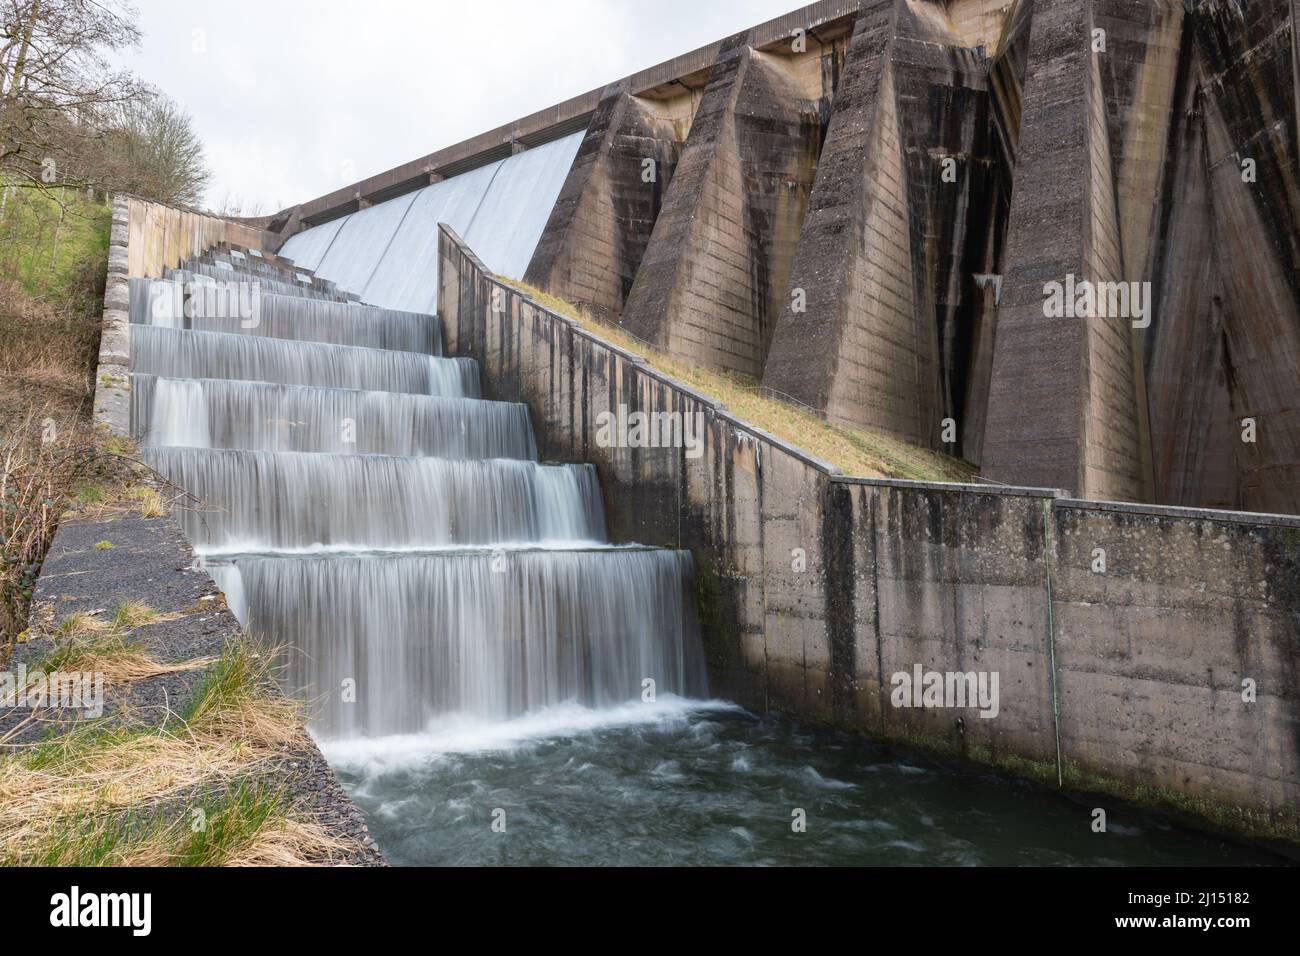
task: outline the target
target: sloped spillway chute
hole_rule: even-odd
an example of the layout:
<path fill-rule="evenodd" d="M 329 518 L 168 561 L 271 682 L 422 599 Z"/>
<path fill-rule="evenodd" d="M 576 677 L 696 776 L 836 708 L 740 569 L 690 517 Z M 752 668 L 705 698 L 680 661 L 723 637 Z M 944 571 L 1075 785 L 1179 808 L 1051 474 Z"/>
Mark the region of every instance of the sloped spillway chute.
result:
<path fill-rule="evenodd" d="M 389 308 L 425 312 L 435 311 L 438 285 L 437 225 L 445 222 L 462 235 L 486 265 L 498 274 L 522 278 L 584 136 L 581 131 L 499 161 L 428 186 L 415 193 L 392 199 L 296 234 L 286 242 L 281 252 L 322 277 L 357 292 L 365 302 Z"/>

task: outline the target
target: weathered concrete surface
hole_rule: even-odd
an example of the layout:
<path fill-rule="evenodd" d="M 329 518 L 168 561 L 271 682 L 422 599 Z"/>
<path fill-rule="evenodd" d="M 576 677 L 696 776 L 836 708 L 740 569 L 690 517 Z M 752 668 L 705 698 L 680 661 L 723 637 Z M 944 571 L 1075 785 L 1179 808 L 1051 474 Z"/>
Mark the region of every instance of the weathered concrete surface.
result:
<path fill-rule="evenodd" d="M 1152 508 L 1099 507 L 1088 502 L 1058 501 L 1053 516 L 1053 597 L 1062 752 L 1086 774 L 1103 774 L 1132 788 L 1155 787 L 1186 795 L 1190 800 L 1269 810 L 1276 822 L 1294 814 L 1300 798 L 1300 674 L 1300 522 Z M 1105 551 L 1106 572 L 1097 573 L 1097 548 Z M 1243 700 L 1248 686 L 1257 689 L 1257 699 Z"/>
<path fill-rule="evenodd" d="M 855 575 L 846 575 L 841 562 L 827 562 L 833 626 L 837 618 L 852 622 L 856 702 L 836 713 L 839 722 L 886 738 L 945 741 L 954 749 L 994 761 L 1014 757 L 1055 766 L 1056 753 L 1048 605 L 1043 526 L 1052 501 L 1051 492 L 1001 491 L 989 488 L 910 485 L 834 478 L 830 496 L 852 502 L 825 516 L 825 523 L 853 543 Z M 996 719 L 979 718 L 973 711 L 892 707 L 892 674 L 912 672 L 916 663 L 932 671 L 997 672 L 1000 676 L 1000 710 Z"/>
<path fill-rule="evenodd" d="M 1173 807 L 1246 832 L 1300 839 L 1300 688 L 1291 672 L 1300 656 L 1300 519 L 1066 500 L 1053 491 L 850 478 L 729 414 L 719 406 L 492 278 L 455 236 L 444 229 L 440 246 L 440 299 L 448 352 L 478 359 L 489 397 L 528 403 L 543 459 L 593 462 L 601 474 L 611 538 L 691 550 L 696 560 L 697 598 L 713 692 L 752 707 L 937 750 L 1065 785 Z M 897 708 L 892 703 L 893 675 L 918 666 L 944 673 L 997 672 L 1000 686 L 999 716 L 983 719 L 975 709 Z M 702 454 L 691 458 L 684 448 L 603 448 L 596 440 L 599 416 L 622 405 L 626 410 L 701 415 Z M 1257 700 L 1249 704 L 1239 697 L 1243 677 L 1255 679 Z M 1106 550 L 1106 570 L 1094 571 L 1098 548 Z"/>
<path fill-rule="evenodd" d="M 525 276 L 528 282 L 603 317 L 621 313 L 662 206 L 664 194 L 672 180 L 698 95 L 688 89 L 685 94 L 666 100 L 637 97 L 628 93 L 624 82 L 605 89 Z M 647 172 L 646 161 L 654 165 Z"/>
<path fill-rule="evenodd" d="M 123 196 L 115 196 L 113 204 L 99 354 L 92 416 L 95 423 L 105 425 L 112 433 L 124 435 L 129 433 L 129 299 L 131 219 L 132 209 L 141 203 Z"/>
<path fill-rule="evenodd" d="M 1021 151 L 1008 254 L 1010 266 L 999 330 L 983 473 L 995 479 L 1052 483 L 1091 496 L 1300 513 L 1300 412 L 1293 398 L 1300 367 L 1300 156 L 1297 146 L 1296 6 L 1288 0 L 1174 2 L 1101 0 L 1065 5 L 1036 0 L 1022 135 Z M 1094 280 L 1150 283 L 1149 329 L 1139 320 L 1127 335 L 1118 319 L 1046 320 L 1041 312 L 1043 285 L 1069 274 Z M 1242 421 L 1255 423 L 1256 441 L 1242 441 Z M 1105 50 L 1095 49 L 1097 30 L 1105 37 Z"/>
<path fill-rule="evenodd" d="M 622 325 L 635 335 L 695 364 L 757 378 L 761 373 L 807 205 L 821 147 L 822 115 L 829 110 L 845 44 L 806 38 L 806 51 L 763 52 L 753 48 L 751 34 L 739 34 L 723 42 L 679 163 L 623 314 Z"/>
<path fill-rule="evenodd" d="M 1011 475 L 1032 475 L 1032 481 L 1074 490 L 1090 496 L 1133 499 L 1141 497 L 1143 476 L 1130 320 L 1125 317 L 1076 319 L 1045 316 L 1045 285 L 1065 281 L 1069 275 L 1092 282 L 1123 279 L 1109 144 L 1097 53 L 1092 52 L 1093 30 L 1092 3 L 1035 0 L 1004 282 L 984 444 L 984 475 L 1003 482 Z"/>
<path fill-rule="evenodd" d="M 134 198 L 115 199 L 115 209 L 123 201 L 127 206 L 127 224 L 130 236 L 127 268 L 129 277 L 155 277 L 161 275 L 164 268 L 173 268 L 219 244 L 261 249 L 276 239 L 260 229 L 231 220 Z"/>
<path fill-rule="evenodd" d="M 920 429 L 915 412 L 915 362 L 909 360 L 911 334 L 867 351 L 862 335 L 853 336 L 852 309 L 864 310 L 866 302 L 885 324 L 893 317 L 908 330 L 911 326 L 911 258 L 904 213 L 891 74 L 886 55 L 900 5 L 892 0 L 864 4 L 855 25 L 819 163 L 818 174 L 788 285 L 804 292 L 803 312 L 794 312 L 794 300 L 783 306 L 765 368 L 764 384 L 812 406 L 902 435 L 919 436 Z M 891 369 L 897 380 L 885 385 Z"/>
<path fill-rule="evenodd" d="M 1298 8 L 1281 0 L 1246 4 L 1205 2 L 1194 5 L 1183 39 L 1175 115 L 1155 217 L 1159 241 L 1151 272 L 1158 305 L 1146 349 L 1157 497 L 1164 502 L 1291 512 L 1300 512 L 1300 410 L 1295 401 L 1295 383 L 1300 377 L 1300 162 L 1296 82 L 1300 82 L 1295 55 Z M 1250 418 L 1256 422 L 1257 442 L 1242 441 L 1242 420 Z M 1248 182 L 1243 163 L 1253 163 L 1254 180 Z"/>
<path fill-rule="evenodd" d="M 1007 224 L 1020 112 L 1020 89 L 1031 4 L 934 4 L 917 0 L 866 5 L 851 42 L 790 284 L 764 374 L 763 384 L 842 420 L 979 460 L 995 330 L 1001 254 Z M 946 438 L 944 423 L 950 419 L 954 427 Z"/>

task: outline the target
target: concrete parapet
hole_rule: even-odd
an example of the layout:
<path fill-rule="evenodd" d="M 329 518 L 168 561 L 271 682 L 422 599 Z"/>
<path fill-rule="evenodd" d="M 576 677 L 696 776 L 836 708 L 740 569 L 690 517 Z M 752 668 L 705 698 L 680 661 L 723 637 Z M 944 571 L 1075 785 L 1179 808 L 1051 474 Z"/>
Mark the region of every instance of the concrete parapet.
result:
<path fill-rule="evenodd" d="M 201 255 L 220 244 L 261 250 L 263 242 L 276 246 L 276 236 L 257 227 L 124 195 L 114 196 L 99 352 L 92 420 L 117 435 L 129 435 L 130 278 L 160 277 L 165 269 L 177 267 L 187 259 Z"/>

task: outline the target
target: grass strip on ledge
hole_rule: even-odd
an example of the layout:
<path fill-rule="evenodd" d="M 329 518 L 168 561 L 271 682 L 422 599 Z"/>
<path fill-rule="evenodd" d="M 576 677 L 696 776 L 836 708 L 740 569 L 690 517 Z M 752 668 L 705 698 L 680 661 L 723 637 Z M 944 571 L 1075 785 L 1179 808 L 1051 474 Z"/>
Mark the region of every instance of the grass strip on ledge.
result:
<path fill-rule="evenodd" d="M 850 476 L 945 482 L 973 482 L 979 470 L 971 463 L 869 430 L 825 420 L 808 409 L 760 391 L 756 383 L 742 376 L 706 369 L 680 361 L 634 337 L 621 328 L 595 318 L 581 308 L 522 281 L 503 276 L 493 277 L 515 288 L 545 308 L 573 320 L 601 338 L 640 357 L 661 372 L 689 386 L 726 407 L 733 415 L 835 466 Z"/>

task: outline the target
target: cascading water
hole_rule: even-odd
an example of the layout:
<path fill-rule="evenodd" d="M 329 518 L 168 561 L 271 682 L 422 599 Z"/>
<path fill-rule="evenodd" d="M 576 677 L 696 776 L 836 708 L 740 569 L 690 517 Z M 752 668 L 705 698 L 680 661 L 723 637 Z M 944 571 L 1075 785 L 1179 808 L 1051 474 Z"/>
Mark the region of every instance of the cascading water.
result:
<path fill-rule="evenodd" d="M 525 406 L 480 400 L 476 363 L 441 357 L 440 328 L 435 317 L 301 295 L 243 295 L 266 276 L 221 258 L 229 284 L 135 281 L 132 285 L 132 427 L 148 464 L 191 496 L 176 515 L 242 622 L 252 631 L 290 647 L 287 683 L 313 702 L 313 732 L 332 740 L 418 732 L 439 717 L 498 721 L 574 700 L 597 708 L 636 699 L 648 679 L 661 693 L 703 696 L 707 688 L 690 599 L 691 568 L 688 554 L 607 544 L 597 475 L 591 466 L 540 464 Z M 356 699 L 334 692 L 347 683 Z"/>
<path fill-rule="evenodd" d="M 260 280 L 255 278 L 243 283 L 236 282 L 187 285 L 179 281 L 131 279 L 131 322 L 210 332 L 244 333 L 280 339 L 304 340 L 441 355 L 437 320 L 432 316 L 385 309 L 366 308 L 353 303 L 253 291 Z"/>
<path fill-rule="evenodd" d="M 386 690 L 358 697 L 357 705 L 325 708 L 317 714 L 316 731 L 332 738 L 416 730 L 451 714 L 499 722 L 569 700 L 600 708 L 638 699 L 647 677 L 666 691 L 697 697 L 707 692 L 689 599 L 690 559 L 681 553 L 639 549 L 607 549 L 588 546 L 588 550 L 507 550 L 427 554 L 239 555 L 212 566 L 219 585 L 237 575 L 238 584 L 224 589 L 249 606 L 233 608 L 262 632 L 311 652 L 290 657 L 288 680 L 294 687 L 333 688 L 352 678 L 358 686 Z"/>
<path fill-rule="evenodd" d="M 177 515 L 192 544 L 204 552 L 237 550 L 274 551 L 321 548 L 407 550 L 461 545 L 532 544 L 548 541 L 602 542 L 603 522 L 594 470 L 589 466 L 556 466 L 512 459 L 464 460 L 349 454 L 167 448 L 145 448 L 144 460 L 199 501 Z"/>
<path fill-rule="evenodd" d="M 207 379 L 178 379 L 136 374 L 131 395 L 137 437 L 152 445 L 310 452 L 342 452 L 463 459 L 506 458 L 536 460 L 537 454 L 526 405 L 441 396 Z M 338 425 L 347 420 L 356 425 L 350 434 Z"/>
<path fill-rule="evenodd" d="M 173 378 L 212 378 L 342 388 L 397 391 L 423 395 L 478 397 L 477 365 L 470 359 L 439 358 L 417 353 L 321 343 L 289 341 L 234 333 L 192 331 L 150 326 L 136 326 L 131 333 L 131 372 Z"/>

